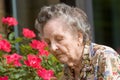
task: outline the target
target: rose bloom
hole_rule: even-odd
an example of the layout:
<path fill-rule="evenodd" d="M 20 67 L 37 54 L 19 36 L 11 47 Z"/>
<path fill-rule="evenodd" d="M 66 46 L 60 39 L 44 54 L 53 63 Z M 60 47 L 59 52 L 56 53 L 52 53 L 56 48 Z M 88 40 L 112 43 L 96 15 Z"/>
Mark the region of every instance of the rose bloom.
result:
<path fill-rule="evenodd" d="M 5 24 L 7 24 L 9 26 L 16 26 L 18 24 L 17 20 L 13 17 L 5 17 L 7 18 L 3 17 L 2 19 L 2 23 Z"/>
<path fill-rule="evenodd" d="M 30 66 L 37 69 L 41 68 L 41 65 L 40 64 L 42 60 L 37 56 L 32 54 L 28 54 L 30 55 L 27 55 L 27 59 L 29 60 L 24 61 L 24 65 L 25 64 L 28 66 Z"/>
<path fill-rule="evenodd" d="M 43 41 L 36 40 L 32 40 L 32 43 L 31 41 L 30 45 L 33 49 L 42 50 L 46 47 L 47 47 L 47 44 Z"/>
<path fill-rule="evenodd" d="M 41 49 L 41 51 L 40 49 L 38 55 L 41 56 L 48 56 L 49 54 L 50 53 L 46 50 Z"/>
<path fill-rule="evenodd" d="M 32 38 L 36 37 L 35 33 L 31 30 L 27 28 L 23 28 L 23 32 L 22 32 L 24 37 L 28 38 Z"/>
<path fill-rule="evenodd" d="M 21 66 L 23 65 L 19 62 L 22 58 L 22 56 L 18 55 L 20 54 L 15 53 L 11 55 L 4 55 L 4 58 L 6 58 L 7 64 L 13 64 L 15 66 Z"/>
<path fill-rule="evenodd" d="M 8 80 L 8 76 L 1 77 L 0 75 L 0 80 Z"/>
<path fill-rule="evenodd" d="M 11 45 L 7 40 L 3 39 L 4 40 L 0 40 L 0 50 L 2 50 L 6 52 L 10 52 L 11 50 Z"/>
<path fill-rule="evenodd" d="M 52 77 L 54 77 L 54 72 L 51 70 L 47 70 L 43 68 L 39 70 L 37 70 L 37 72 L 38 76 L 44 79 L 45 80 L 51 80 Z"/>

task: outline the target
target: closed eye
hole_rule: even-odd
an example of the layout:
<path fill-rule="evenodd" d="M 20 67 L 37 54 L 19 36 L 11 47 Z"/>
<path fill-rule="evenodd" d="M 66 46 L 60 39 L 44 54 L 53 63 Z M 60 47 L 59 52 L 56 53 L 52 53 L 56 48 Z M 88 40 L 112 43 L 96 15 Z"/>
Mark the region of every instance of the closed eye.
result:
<path fill-rule="evenodd" d="M 56 36 L 56 40 L 58 41 L 62 41 L 64 39 L 63 36 Z"/>

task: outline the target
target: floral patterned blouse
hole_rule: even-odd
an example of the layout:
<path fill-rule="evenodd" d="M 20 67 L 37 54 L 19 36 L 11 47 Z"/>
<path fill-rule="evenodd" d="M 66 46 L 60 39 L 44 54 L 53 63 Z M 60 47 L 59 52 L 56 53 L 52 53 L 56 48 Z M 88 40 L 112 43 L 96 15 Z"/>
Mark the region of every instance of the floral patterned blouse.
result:
<path fill-rule="evenodd" d="M 81 65 L 82 69 L 80 71 L 79 76 L 79 80 L 120 80 L 120 57 L 116 51 L 115 52 L 112 48 L 102 45 L 100 45 L 93 43 L 89 46 L 90 45 L 85 45 L 84 52 L 84 54 L 82 58 L 82 67 Z M 64 74 L 61 80 L 75 80 L 74 73 L 72 69 L 66 65 L 65 64 L 64 73 Z"/>

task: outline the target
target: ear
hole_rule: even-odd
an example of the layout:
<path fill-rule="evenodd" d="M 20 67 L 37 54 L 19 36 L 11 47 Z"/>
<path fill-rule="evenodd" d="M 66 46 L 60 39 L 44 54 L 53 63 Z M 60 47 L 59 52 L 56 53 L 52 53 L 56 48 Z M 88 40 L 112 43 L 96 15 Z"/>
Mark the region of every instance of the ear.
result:
<path fill-rule="evenodd" d="M 83 35 L 79 30 L 78 32 L 78 40 L 79 44 L 83 44 Z"/>

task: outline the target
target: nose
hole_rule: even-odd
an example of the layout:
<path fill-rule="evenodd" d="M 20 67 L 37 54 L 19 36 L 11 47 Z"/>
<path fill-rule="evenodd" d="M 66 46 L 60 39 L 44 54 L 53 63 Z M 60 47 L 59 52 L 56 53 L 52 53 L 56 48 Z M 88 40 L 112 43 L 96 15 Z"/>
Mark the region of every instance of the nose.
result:
<path fill-rule="evenodd" d="M 51 42 L 50 50 L 53 52 L 57 50 L 58 48 L 55 42 Z"/>

